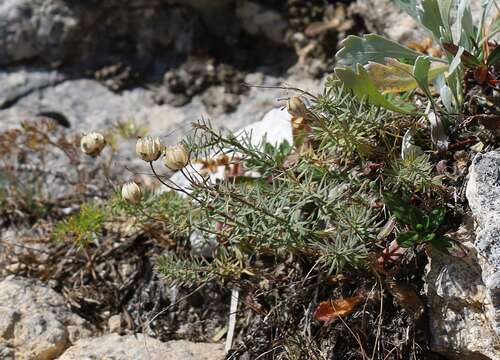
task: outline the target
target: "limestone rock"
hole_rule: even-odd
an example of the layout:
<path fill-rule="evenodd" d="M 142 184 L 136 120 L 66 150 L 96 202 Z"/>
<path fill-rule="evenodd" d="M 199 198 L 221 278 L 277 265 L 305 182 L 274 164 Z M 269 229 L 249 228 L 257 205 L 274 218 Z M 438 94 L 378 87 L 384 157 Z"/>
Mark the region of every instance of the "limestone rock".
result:
<path fill-rule="evenodd" d="M 246 95 L 240 95 L 238 107 L 232 112 L 212 117 L 203 104 L 203 96 L 196 95 L 190 103 L 182 107 L 176 107 L 166 104 L 157 106 L 152 98 L 152 91 L 142 88 L 137 88 L 117 93 L 111 91 L 97 81 L 85 79 L 65 80 L 55 85 L 31 91 L 17 99 L 14 105 L 2 110 L 0 105 L 0 131 L 17 126 L 24 120 L 36 119 L 38 113 L 51 112 L 61 114 L 69 122 L 71 134 L 95 131 L 105 131 L 116 124 L 131 121 L 138 127 L 144 129 L 154 136 L 159 136 L 166 145 L 173 145 L 192 131 L 191 124 L 201 118 L 209 119 L 215 130 L 229 130 L 233 131 L 260 120 L 269 111 L 279 105 L 278 98 L 288 96 L 282 89 L 271 89 L 251 88 Z M 255 85 L 272 86 L 285 83 L 290 86 L 298 86 L 305 90 L 315 93 L 320 92 L 324 80 L 313 80 L 301 74 L 291 76 L 285 79 L 268 76 L 258 76 L 250 73 L 245 81 Z M 139 170 L 143 164 L 135 154 L 133 143 L 135 139 L 120 139 L 116 160 L 119 164 L 126 162 L 128 167 Z M 0 85 L 0 102 L 2 93 L 18 93 L 15 78 L 19 75 L 15 72 L 6 77 L 7 81 Z M 34 80 L 27 88 L 35 89 L 37 86 Z M 58 163 L 58 168 L 66 168 L 68 164 Z M 31 75 L 21 75 L 26 79 L 32 79 Z"/>
<path fill-rule="evenodd" d="M 42 313 L 40 314 L 33 314 L 23 318 L 16 324 L 15 328 L 13 345 L 17 350 L 18 354 L 24 354 L 29 358 L 34 358 L 42 360 L 48 360 L 53 359 L 62 353 L 69 345 L 69 339 L 68 332 L 64 324 L 52 314 L 48 313 Z"/>
<path fill-rule="evenodd" d="M 40 112 L 56 112 L 61 114 L 69 121 L 72 131 L 102 130 L 118 122 L 133 120 L 136 124 L 145 127 L 153 134 L 164 137 L 165 142 L 174 142 L 190 131 L 190 123 L 202 117 L 211 119 L 213 126 L 218 129 L 226 128 L 234 131 L 249 124 L 260 120 L 270 110 L 278 105 L 277 98 L 285 96 L 283 90 L 251 88 L 249 92 L 240 98 L 240 104 L 234 112 L 212 118 L 203 105 L 201 96 L 195 96 L 189 104 L 181 108 L 168 105 L 156 105 L 152 99 L 152 92 L 142 88 L 137 88 L 117 94 L 112 92 L 97 81 L 85 79 L 66 80 L 56 85 L 32 91 L 19 98 L 13 106 L 0 110 L 0 130 L 19 125 L 20 121 L 33 118 Z M 272 86 L 285 83 L 290 86 L 299 86 L 303 89 L 313 92 L 319 92 L 324 80 L 316 81 L 300 75 L 293 75 L 285 79 L 270 76 L 256 77 L 249 74 L 247 82 L 256 85 Z M 9 75 L 0 75 L 0 80 L 5 79 L 0 86 L 1 94 L 14 94 L 6 99 L 12 99 L 17 92 L 18 84 L 26 81 L 28 87 L 32 89 L 37 88 L 37 82 L 22 69 L 21 73 L 14 72 Z M 58 76 L 46 74 L 48 80 Z"/>
<path fill-rule="evenodd" d="M 237 132 L 241 136 L 250 135 L 252 140 L 250 141 L 255 145 L 262 144 L 263 140 L 273 145 L 279 145 L 282 141 L 287 141 L 291 144 L 293 143 L 292 132 L 291 117 L 286 109 L 276 108 L 269 111 L 262 119 L 262 120 L 249 125 Z"/>
<path fill-rule="evenodd" d="M 8 343 L 0 339 L 0 359 L 5 360 L 15 360 L 15 355 L 14 350 Z"/>
<path fill-rule="evenodd" d="M 97 360 L 103 359 L 126 360 L 148 359 L 153 360 L 221 360 L 224 358 L 223 345 L 210 343 L 194 343 L 182 340 L 163 343 L 157 340 L 142 334 L 122 336 L 115 334 L 110 334 L 96 338 L 91 338 L 78 341 L 75 345 L 68 349 L 59 359 L 62 360 Z"/>
<path fill-rule="evenodd" d="M 116 333 L 120 332 L 120 331 L 122 327 L 122 320 L 121 315 L 117 314 L 119 315 L 114 315 L 109 318 L 108 320 L 108 324 L 109 332 L 113 333 L 117 332 Z"/>
<path fill-rule="evenodd" d="M 186 55 L 205 50 L 211 46 L 206 35 L 210 33 L 209 40 L 234 42 L 242 30 L 255 35 L 263 35 L 275 42 L 283 43 L 287 23 L 279 13 L 267 9 L 256 3 L 246 0 L 235 4 L 236 0 L 135 0 L 131 1 L 115 0 L 62 1 L 58 0 L 5 0 L 0 3 L 0 22 L 3 30 L 0 34 L 0 65 L 12 65 L 22 61 L 39 62 L 53 66 L 71 64 L 104 66 L 121 59 L 126 55 L 127 61 L 145 69 L 150 67 L 158 53 L 163 52 L 162 56 L 173 59 L 179 54 Z"/>
<path fill-rule="evenodd" d="M 413 18 L 407 14 L 396 4 L 391 0 L 358 0 L 349 7 L 350 14 L 359 16 L 363 19 L 368 31 L 374 33 L 385 36 L 396 41 L 403 43 L 414 40 L 420 40 L 426 36 L 425 32 L 421 29 Z"/>
<path fill-rule="evenodd" d="M 474 246 L 477 250 L 479 263 L 482 271 L 482 278 L 485 285 L 488 303 L 486 307 L 490 320 L 497 335 L 500 336 L 500 151 L 494 151 L 484 154 L 478 154 L 474 159 L 469 171 L 469 181 L 467 185 L 466 195 L 474 217 L 477 223 L 476 236 Z"/>
<path fill-rule="evenodd" d="M 278 13 L 272 10 L 266 8 L 259 4 L 252 1 L 244 0 L 237 1 L 236 14 L 241 21 L 243 27 L 249 34 L 256 35 L 263 35 L 274 42 L 280 44 L 284 43 L 285 39 L 285 35 L 288 25 L 284 18 Z"/>
<path fill-rule="evenodd" d="M 54 71 L 34 68 L 32 69 L 26 69 L 20 68 L 0 73 L 0 109 L 8 106 L 16 101 L 20 98 L 33 92 L 56 84 L 63 81 L 66 77 L 61 73 Z"/>
<path fill-rule="evenodd" d="M 40 0 L 5 0 L 0 5 L 0 24 L 2 24 L 2 31 L 0 35 L 0 65 L 33 58 L 43 53 L 50 54 L 52 58 L 62 58 L 69 42 L 78 28 L 78 19 L 70 8 L 65 2 Z"/>
<path fill-rule="evenodd" d="M 127 52 L 131 59 L 147 65 L 156 49 L 163 48 L 173 52 L 189 53 L 196 47 L 196 39 L 202 28 L 200 21 L 191 9 L 166 3 L 160 4 L 154 0 L 141 0 L 125 3 L 120 0 L 85 1 L 35 0 L 6 0 L 0 4 L 0 22 L 3 30 L 0 34 L 0 65 L 8 65 L 23 61 L 39 61 L 57 66 L 63 63 L 97 64 L 103 66 L 102 59 L 113 60 L 120 53 Z"/>
<path fill-rule="evenodd" d="M 13 351 L 17 357 L 21 358 L 47 360 L 54 359 L 64 351 L 74 341 L 91 334 L 90 327 L 87 322 L 67 309 L 63 297 L 37 280 L 12 277 L 8 277 L 0 282 L 0 344 L 2 340 L 6 345 L 0 348 L 1 352 Z"/>
<path fill-rule="evenodd" d="M 5 120 L 13 124 L 24 118 L 33 118 L 36 114 L 44 112 L 58 112 L 68 119 L 71 129 L 78 131 L 89 131 L 89 129 L 102 129 L 118 121 L 126 121 L 126 116 L 132 116 L 142 108 L 147 102 L 146 94 L 142 91 L 127 92 L 122 96 L 116 95 L 95 80 L 80 80 L 68 81 L 27 95 L 18 100 L 15 106 L 0 113 L 0 118 L 5 117 Z"/>
<path fill-rule="evenodd" d="M 426 269 L 426 292 L 428 301 L 431 335 L 431 349 L 452 359 L 496 359 L 500 357 L 500 343 L 494 332 L 484 308 L 487 302 L 486 297 L 486 288 L 482 280 L 478 257 L 473 245 L 474 239 L 474 230 L 471 218 L 454 233 L 447 235 L 461 243 L 464 248 L 468 249 L 468 255 L 462 258 L 454 257 L 435 250 L 428 250 L 429 262 Z"/>
<path fill-rule="evenodd" d="M 500 187 L 500 152 L 494 151 L 476 155 L 469 170 L 469 180 L 467 185 L 466 194 L 472 213 L 473 220 L 464 223 L 457 233 L 449 235 L 468 249 L 468 255 L 463 258 L 452 257 L 434 251 L 430 252 L 426 280 L 429 303 L 432 337 L 432 349 L 449 357 L 457 359 L 500 359 L 500 353 Z"/>

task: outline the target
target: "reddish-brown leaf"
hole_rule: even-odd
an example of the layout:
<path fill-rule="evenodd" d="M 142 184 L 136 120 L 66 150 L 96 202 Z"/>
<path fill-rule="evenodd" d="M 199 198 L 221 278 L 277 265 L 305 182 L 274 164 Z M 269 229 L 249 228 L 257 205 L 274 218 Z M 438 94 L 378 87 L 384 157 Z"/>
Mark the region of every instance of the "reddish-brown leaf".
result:
<path fill-rule="evenodd" d="M 364 300 L 364 295 L 357 295 L 342 299 L 324 301 L 320 303 L 316 310 L 314 314 L 315 319 L 326 322 L 330 322 L 338 317 L 342 317 L 347 315 L 353 311 L 358 304 Z"/>
<path fill-rule="evenodd" d="M 489 114 L 481 114 L 483 115 L 479 115 L 471 116 L 469 119 L 470 122 L 476 122 L 482 125 L 486 128 L 491 130 L 495 130 L 500 128 L 500 117 L 499 115 Z"/>
<path fill-rule="evenodd" d="M 469 52 L 465 50 L 464 50 L 461 56 L 461 60 L 464 64 L 465 66 L 469 67 L 474 68 L 482 64 L 481 63 L 474 55 L 473 55 Z M 441 45 L 443 45 L 444 49 L 453 55 L 456 55 L 459 49 L 460 48 L 456 45 L 451 43 L 445 43 Z"/>
<path fill-rule="evenodd" d="M 392 280 L 388 280 L 387 283 L 389 290 L 396 300 L 400 306 L 404 309 L 415 318 L 419 318 L 424 312 L 425 308 L 423 303 L 413 288 L 409 286 L 397 283 Z"/>

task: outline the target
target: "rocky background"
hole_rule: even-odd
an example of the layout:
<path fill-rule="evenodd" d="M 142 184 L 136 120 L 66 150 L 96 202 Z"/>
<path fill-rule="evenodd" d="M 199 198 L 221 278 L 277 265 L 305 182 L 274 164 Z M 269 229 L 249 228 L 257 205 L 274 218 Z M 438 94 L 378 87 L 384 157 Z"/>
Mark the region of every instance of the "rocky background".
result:
<path fill-rule="evenodd" d="M 282 106 L 289 93 L 284 87 L 295 87 L 314 93 L 321 92 L 339 41 L 349 34 L 376 32 L 402 42 L 420 40 L 426 35 L 416 31 L 415 23 L 387 0 L 330 1 L 316 0 L 129 0 L 5 0 L 0 2 L 0 131 L 17 126 L 23 121 L 48 118 L 58 123 L 62 132 L 81 133 L 108 129 L 132 122 L 137 129 L 161 136 L 164 143 L 174 143 L 190 131 L 190 123 L 201 118 L 208 118 L 216 128 L 234 130 L 258 121 L 270 110 Z M 71 299 L 86 299 L 86 295 L 61 293 L 63 281 L 55 276 L 43 278 L 43 267 L 34 272 L 39 280 L 31 279 L 21 258 L 33 257 L 36 264 L 61 262 L 62 267 L 71 265 L 62 261 L 74 248 L 55 259 L 45 243 L 26 243 L 24 238 L 32 229 L 5 222 L 0 231 L 0 359 L 142 359 L 147 355 L 151 359 L 220 359 L 224 357 L 222 345 L 175 340 L 166 342 L 153 330 L 146 335 L 123 332 L 127 322 L 145 321 L 162 308 L 159 299 L 175 295 L 162 293 L 158 280 L 152 274 L 137 294 L 129 296 L 121 316 L 104 309 L 101 313 L 106 328 L 97 329 L 91 323 L 91 312 L 99 307 L 95 299 L 72 304 Z M 474 258 L 448 261 L 437 256 L 430 262 L 427 277 L 433 348 L 448 357 L 473 359 L 498 359 L 499 314 L 498 243 L 498 176 L 490 170 L 499 166 L 498 153 L 492 153 L 475 159 L 467 195 L 480 229 L 476 237 L 472 225 L 463 229 L 464 242 L 477 252 Z M 119 155 L 111 160 L 113 171 L 123 179 L 139 169 L 130 141 L 120 145 Z M 140 257 L 125 260 L 130 244 L 121 244 L 114 265 L 129 275 L 141 267 L 152 266 L 143 260 L 155 247 L 149 246 Z M 193 338 L 210 340 L 196 329 L 177 328 L 174 338 Z M 55 170 L 64 172 L 69 160 L 57 154 L 49 154 Z M 67 195 L 55 182 L 46 184 L 46 191 L 61 199 Z M 218 299 L 211 299 L 220 306 L 206 311 L 227 315 L 229 306 Z M 149 313 L 138 315 L 133 305 L 152 303 Z M 190 321 L 201 315 L 189 307 Z M 214 321 L 213 328 L 223 324 Z M 132 320 L 122 314 L 132 314 Z"/>

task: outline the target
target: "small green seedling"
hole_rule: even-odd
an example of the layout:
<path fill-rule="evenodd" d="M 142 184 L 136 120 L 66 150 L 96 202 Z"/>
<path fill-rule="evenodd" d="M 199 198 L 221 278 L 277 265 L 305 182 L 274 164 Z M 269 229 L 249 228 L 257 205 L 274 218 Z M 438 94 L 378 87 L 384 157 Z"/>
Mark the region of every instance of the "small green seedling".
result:
<path fill-rule="evenodd" d="M 394 216 L 407 230 L 399 233 L 396 240 L 401 247 L 408 248 L 423 244 L 429 244 L 441 250 L 444 250 L 452 246 L 450 239 L 438 234 L 438 230 L 444 220 L 446 212 L 445 208 L 440 207 L 433 209 L 428 215 L 415 206 L 409 205 L 405 199 L 393 194 L 385 194 L 385 200 L 387 206 Z"/>

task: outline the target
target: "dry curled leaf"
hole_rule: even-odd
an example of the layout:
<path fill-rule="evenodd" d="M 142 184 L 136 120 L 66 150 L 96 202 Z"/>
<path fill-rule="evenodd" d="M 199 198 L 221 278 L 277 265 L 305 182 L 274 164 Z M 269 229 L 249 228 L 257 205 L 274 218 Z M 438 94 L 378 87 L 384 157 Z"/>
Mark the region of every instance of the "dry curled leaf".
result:
<path fill-rule="evenodd" d="M 422 300 L 418 296 L 414 289 L 410 286 L 399 284 L 397 282 L 390 280 L 387 281 L 388 288 L 390 292 L 396 300 L 399 305 L 415 318 L 419 318 L 423 314 L 425 309 Z"/>
<path fill-rule="evenodd" d="M 300 152 L 307 149 L 311 147 L 311 143 L 309 139 L 312 129 L 305 117 L 292 117 L 291 121 L 292 125 L 292 133 L 294 145 Z"/>
<path fill-rule="evenodd" d="M 283 163 L 283 167 L 286 169 L 288 169 L 292 167 L 297 164 L 300 159 L 299 154 L 295 153 L 293 153 L 285 157 L 285 159 Z"/>
<path fill-rule="evenodd" d="M 495 130 L 500 129 L 500 115 L 490 114 L 484 114 L 480 115 L 477 115 L 469 117 L 468 122 L 469 123 L 478 123 L 486 128 L 490 130 Z"/>
<path fill-rule="evenodd" d="M 338 317 L 342 317 L 347 315 L 353 311 L 355 307 L 363 301 L 365 297 L 362 295 L 356 295 L 348 298 L 333 300 L 329 300 L 321 302 L 315 311 L 314 316 L 316 320 L 323 321 L 328 323 L 332 321 Z"/>
<path fill-rule="evenodd" d="M 438 58 L 442 56 L 442 52 L 440 48 L 439 47 L 434 45 L 432 37 L 427 37 L 418 42 L 414 41 L 412 41 L 406 44 L 406 46 L 421 53 L 425 53 L 434 57 Z"/>

